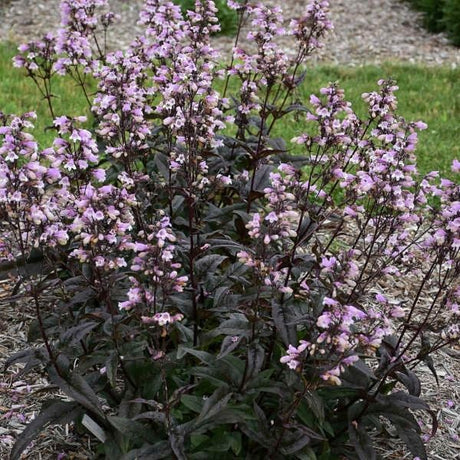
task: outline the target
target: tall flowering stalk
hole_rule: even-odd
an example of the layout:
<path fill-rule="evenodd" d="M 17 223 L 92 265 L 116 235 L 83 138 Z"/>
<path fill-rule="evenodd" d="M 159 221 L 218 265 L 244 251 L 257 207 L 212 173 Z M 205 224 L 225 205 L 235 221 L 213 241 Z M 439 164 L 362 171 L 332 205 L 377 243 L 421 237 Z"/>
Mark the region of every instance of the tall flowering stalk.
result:
<path fill-rule="evenodd" d="M 34 301 L 44 349 L 30 350 L 10 358 L 8 365 L 24 360 L 30 368 L 43 363 L 51 380 L 74 400 L 51 402 L 13 449 L 12 458 L 18 458 L 31 431 L 51 421 L 59 421 L 63 412 L 89 417 L 109 457 L 169 458 L 210 457 L 224 447 L 238 457 L 304 458 L 316 455 L 375 457 L 369 433 L 379 428 L 378 417 L 389 419 L 415 456 L 427 458 L 412 410 L 431 410 L 422 398 L 415 367 L 424 360 L 436 373 L 430 353 L 459 340 L 460 211 L 458 182 L 440 178 L 435 172 L 421 178 L 416 166 L 417 131 L 427 128 L 423 122 L 407 122 L 397 114 L 396 83 L 381 79 L 378 90 L 363 95 L 368 117 L 359 118 L 336 83 L 323 88 L 304 105 L 291 103 L 303 78 L 303 65 L 332 27 L 326 0 L 313 0 L 306 5 L 305 14 L 286 27 L 281 7 L 242 1 L 229 3 L 241 20 L 230 65 L 222 70 L 209 36 L 219 29 L 214 1 L 198 0 L 185 17 L 174 3 L 162 0 L 146 0 L 139 19 L 145 30 L 125 51 L 106 52 L 97 31 L 105 31 L 115 17 L 109 13 L 99 14 L 98 8 L 107 9 L 106 1 L 62 1 L 63 27 L 57 38 L 48 36 L 40 42 L 23 45 L 15 62 L 36 82 L 48 102 L 56 136 L 51 146 L 39 147 L 31 135 L 33 114 L 15 117 L 0 116 L 0 209 L 3 235 L 0 255 L 15 265 L 30 298 Z M 50 79 L 66 72 L 78 81 L 93 113 L 92 127 L 85 118 L 54 113 Z M 294 115 L 304 119 L 305 129 L 292 140 L 272 139 L 273 127 Z M 409 279 L 414 293 L 408 298 L 400 298 L 391 287 L 397 279 Z M 39 274 L 28 269 L 33 249 L 48 263 Z M 251 25 L 252 50 L 239 44 L 243 20 Z M 288 55 L 279 45 L 280 38 L 292 37 L 298 48 Z M 96 92 L 90 95 L 85 75 L 97 79 Z M 225 79 L 223 95 L 216 88 L 216 79 Z M 302 154 L 289 156 L 291 146 Z M 460 170 L 455 160 L 453 174 Z"/>

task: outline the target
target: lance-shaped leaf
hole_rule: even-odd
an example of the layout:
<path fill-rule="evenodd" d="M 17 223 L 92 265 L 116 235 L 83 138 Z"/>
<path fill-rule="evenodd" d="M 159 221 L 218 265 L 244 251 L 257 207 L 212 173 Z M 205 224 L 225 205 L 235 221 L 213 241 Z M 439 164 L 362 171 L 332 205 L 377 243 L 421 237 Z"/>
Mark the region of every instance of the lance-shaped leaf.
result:
<path fill-rule="evenodd" d="M 97 327 L 99 323 L 94 321 L 85 321 L 87 322 L 82 322 L 77 325 L 66 330 L 61 336 L 61 341 L 71 346 L 79 342 L 96 327 Z"/>
<path fill-rule="evenodd" d="M 394 373 L 396 377 L 407 389 L 411 395 L 419 397 L 421 393 L 421 384 L 419 379 L 416 374 L 408 369 L 403 370 L 405 371 L 400 372 L 398 371 Z"/>
<path fill-rule="evenodd" d="M 255 173 L 252 190 L 258 192 L 263 193 L 265 188 L 267 188 L 270 184 L 270 173 L 274 170 L 273 166 L 267 165 L 261 165 Z"/>
<path fill-rule="evenodd" d="M 226 407 L 228 403 L 232 396 L 232 393 L 226 393 L 226 388 L 221 387 L 216 389 L 212 395 L 206 399 L 204 403 L 201 411 L 197 419 L 197 423 L 200 423 L 204 421 L 208 420 L 217 414 Z"/>
<path fill-rule="evenodd" d="M 372 440 L 366 430 L 366 427 L 353 420 L 350 420 L 348 426 L 348 433 L 352 444 L 359 459 L 360 460 L 376 460 L 377 456 L 372 444 Z"/>
<path fill-rule="evenodd" d="M 311 439 L 300 430 L 285 434 L 284 439 L 283 445 L 279 451 L 285 456 L 290 456 L 295 454 L 299 452 L 311 442 Z"/>
<path fill-rule="evenodd" d="M 206 276 L 208 274 L 214 274 L 217 269 L 222 262 L 227 259 L 227 256 L 220 255 L 216 254 L 209 254 L 196 261 L 194 266 L 197 273 L 202 276 Z"/>
<path fill-rule="evenodd" d="M 116 381 L 117 372 L 117 368 L 119 360 L 118 353 L 114 350 L 112 350 L 106 360 L 105 363 L 106 372 L 107 378 L 109 382 L 112 387 L 115 387 Z"/>
<path fill-rule="evenodd" d="M 226 336 L 222 342 L 221 348 L 219 354 L 217 355 L 217 359 L 220 359 L 224 357 L 230 353 L 238 347 L 241 341 L 242 337 L 236 336 Z"/>
<path fill-rule="evenodd" d="M 288 323 L 286 317 L 283 306 L 275 299 L 272 302 L 272 317 L 276 328 L 283 342 L 286 347 L 292 344 L 296 344 L 297 340 L 295 328 L 295 325 Z"/>
<path fill-rule="evenodd" d="M 177 460 L 187 460 L 187 457 L 185 453 L 185 448 L 184 444 L 185 440 L 185 436 L 182 433 L 178 432 L 173 428 L 169 433 L 169 442 L 172 450 Z"/>
<path fill-rule="evenodd" d="M 109 416 L 108 419 L 109 423 L 120 433 L 125 437 L 129 439 L 136 440 L 141 439 L 145 442 L 149 442 L 150 433 L 148 429 L 141 423 L 132 419 L 123 417 L 113 416 Z"/>
<path fill-rule="evenodd" d="M 4 365 L 4 372 L 11 366 L 18 363 L 23 363 L 25 364 L 24 368 L 19 371 L 16 375 L 16 379 L 32 370 L 36 367 L 48 361 L 48 354 L 44 348 L 29 348 L 18 352 L 13 354 L 10 358 L 7 359 Z"/>
<path fill-rule="evenodd" d="M 151 445 L 142 447 L 142 448 L 132 450 L 128 453 L 122 456 L 120 460 L 154 460 L 169 459 L 173 458 L 172 450 L 170 445 L 168 441 L 161 441 Z"/>
<path fill-rule="evenodd" d="M 75 420 L 82 413 L 82 409 L 77 402 L 56 400 L 51 402 L 46 403 L 37 417 L 30 422 L 18 438 L 11 452 L 10 457 L 11 460 L 16 460 L 20 458 L 21 454 L 39 433 L 48 425 L 65 424 Z"/>
<path fill-rule="evenodd" d="M 70 377 L 69 381 L 66 380 L 58 374 L 54 368 L 50 366 L 48 371 L 52 382 L 58 386 L 65 394 L 76 401 L 93 414 L 98 416 L 101 420 L 105 420 L 105 415 L 103 411 L 98 398 L 92 387 L 91 387 L 81 375 L 75 373 Z"/>

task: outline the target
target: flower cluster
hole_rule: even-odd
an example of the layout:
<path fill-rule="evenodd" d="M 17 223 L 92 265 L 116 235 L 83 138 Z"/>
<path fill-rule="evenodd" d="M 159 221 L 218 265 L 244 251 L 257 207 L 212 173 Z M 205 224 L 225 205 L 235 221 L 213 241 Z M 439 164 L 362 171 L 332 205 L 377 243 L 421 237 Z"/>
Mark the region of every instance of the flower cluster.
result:
<path fill-rule="evenodd" d="M 96 12 L 98 7 L 105 7 L 107 4 L 107 0 L 86 0 L 66 1 L 61 1 L 61 20 L 63 28 L 59 29 L 56 46 L 56 52 L 65 56 L 59 58 L 55 64 L 55 68 L 58 73 L 62 75 L 66 73 L 67 69 L 71 66 L 82 66 L 85 72 L 89 72 L 96 67 L 98 59 L 102 58 L 104 52 L 98 42 L 96 34 L 98 19 Z M 111 12 L 103 15 L 102 19 L 103 27 L 107 27 L 116 18 Z M 92 45 L 93 41 L 97 51 L 96 58 Z"/>
<path fill-rule="evenodd" d="M 128 266 L 126 260 L 117 253 L 117 249 L 123 246 L 124 241 L 129 238 L 129 233 L 133 229 L 134 219 L 131 209 L 136 203 L 136 198 L 123 188 L 117 188 L 110 184 L 98 186 L 87 184 L 79 190 L 78 197 L 75 201 L 75 207 L 66 211 L 65 216 L 69 221 L 69 230 L 74 236 L 74 240 L 79 242 L 79 247 L 72 250 L 69 257 L 74 257 L 82 263 L 90 263 L 100 270 L 111 270 Z"/>
<path fill-rule="evenodd" d="M 433 185 L 429 186 L 428 190 L 441 201 L 441 205 L 431 231 L 424 243 L 425 248 L 429 248 L 435 250 L 448 245 L 451 249 L 448 256 L 452 264 L 460 249 L 460 185 L 448 179 L 441 179 L 439 186 Z M 451 167 L 455 173 L 455 162 Z"/>
<path fill-rule="evenodd" d="M 158 0 L 146 0 L 141 11 L 139 23 L 146 26 L 145 36 L 147 40 L 151 37 L 151 43 L 146 40 L 146 47 L 148 54 L 151 58 L 156 58 L 162 60 L 165 65 L 165 60 L 174 58 L 177 54 L 177 51 L 185 37 L 185 23 L 178 5 L 171 2 L 165 2 Z"/>
<path fill-rule="evenodd" d="M 247 37 L 250 42 L 254 42 L 257 48 L 256 52 L 253 54 L 240 48 L 235 48 L 234 53 L 235 63 L 231 71 L 234 74 L 249 76 L 251 74 L 260 75 L 258 84 L 272 86 L 278 78 L 282 77 L 287 73 L 288 65 L 288 57 L 281 49 L 276 42 L 276 38 L 284 36 L 286 32 L 282 25 L 284 20 L 281 7 L 269 7 L 261 3 L 256 6 L 248 6 L 247 13 L 251 19 L 251 24 L 252 28 Z"/>
<path fill-rule="evenodd" d="M 134 241 L 125 244 L 124 248 L 131 251 L 135 254 L 130 267 L 132 271 L 139 274 L 139 282 L 136 277 L 131 277 L 132 286 L 128 292 L 128 300 L 119 304 L 120 309 L 130 309 L 137 305 L 142 304 L 146 307 L 147 311 L 152 311 L 156 314 L 159 307 L 167 304 L 167 296 L 174 292 L 182 292 L 189 277 L 179 275 L 181 264 L 174 261 L 175 246 L 176 238 L 171 229 L 170 219 L 164 216 L 154 225 L 150 225 L 148 229 L 139 233 Z"/>
<path fill-rule="evenodd" d="M 53 34 L 49 33 L 44 36 L 42 40 L 34 41 L 21 45 L 17 48 L 23 55 L 18 55 L 13 58 L 13 63 L 15 67 L 24 68 L 28 71 L 29 76 L 42 77 L 48 73 L 46 72 L 53 68 L 56 59 L 55 54 L 56 38 Z M 45 74 L 41 74 L 42 70 Z"/>
<path fill-rule="evenodd" d="M 296 347 L 289 345 L 286 355 L 280 358 L 280 362 L 287 365 L 291 369 L 296 370 L 300 366 L 301 362 L 301 357 L 303 353 L 307 350 L 310 344 L 307 341 L 301 340 L 298 347 Z"/>
<path fill-rule="evenodd" d="M 406 317 L 407 313 L 397 300 L 388 301 L 385 295 L 378 293 L 375 299 L 369 299 L 367 291 L 375 279 L 396 276 L 409 272 L 420 275 L 422 268 L 436 263 L 443 267 L 445 277 L 439 288 L 447 285 L 458 276 L 458 186 L 451 181 L 442 179 L 439 186 L 432 185 L 436 175 L 429 176 L 418 187 L 417 172 L 413 153 L 417 140 L 416 130 L 427 128 L 423 122 L 408 123 L 394 114 L 398 103 L 393 92 L 398 89 L 394 82 L 381 80 L 381 91 L 362 95 L 369 105 L 369 120 L 365 123 L 358 118 L 344 98 L 343 92 L 334 85 L 321 90 L 322 98 L 313 95 L 310 99 L 313 110 L 305 117 L 318 125 L 318 135 L 304 134 L 292 140 L 304 146 L 312 154 L 310 158 L 311 170 L 309 180 L 303 184 L 304 196 L 296 195 L 298 206 L 319 224 L 315 233 L 321 236 L 321 228 L 331 223 L 336 227 L 335 238 L 339 244 L 345 243 L 345 249 L 315 255 L 320 271 L 308 270 L 299 278 L 307 293 L 312 291 L 312 282 L 321 281 L 334 289 L 325 297 L 322 312 L 316 319 L 318 334 L 308 334 L 310 360 L 322 353 L 334 351 L 337 361 L 333 368 L 323 368 L 321 378 L 336 384 L 340 383 L 340 375 L 346 367 L 344 360 L 352 364 L 360 352 L 371 353 L 379 347 L 385 337 L 397 330 L 400 318 Z M 437 218 L 432 222 L 424 212 L 430 194 L 440 198 L 442 204 Z M 346 235 L 344 224 L 352 227 L 357 236 L 349 248 L 347 238 L 338 238 L 342 230 Z M 325 250 L 330 249 L 335 237 L 328 241 L 316 240 Z M 338 195 L 331 192 L 339 186 L 345 193 Z M 448 299 L 447 304 L 455 307 L 456 302 Z M 427 289 L 422 280 L 420 291 Z M 426 254 L 426 247 L 431 248 L 431 255 Z M 429 315 L 434 314 L 432 304 Z M 411 308 L 417 308 L 417 300 Z"/>
<path fill-rule="evenodd" d="M 328 10 L 329 2 L 324 0 L 315 0 L 307 5 L 306 14 L 300 18 L 292 20 L 289 28 L 291 32 L 296 38 L 300 45 L 300 53 L 307 55 L 311 53 L 317 48 L 322 46 L 321 40 L 327 32 L 333 29 L 333 25 L 329 18 Z"/>
<path fill-rule="evenodd" d="M 53 143 L 53 148 L 45 151 L 53 161 L 50 167 L 65 170 L 71 177 L 73 173 L 77 174 L 85 171 L 98 163 L 99 159 L 97 144 L 91 132 L 78 126 L 87 121 L 86 117 L 78 117 L 71 119 L 66 116 L 60 116 L 55 119 L 53 123 L 56 128 L 60 137 L 56 137 Z"/>
<path fill-rule="evenodd" d="M 36 118 L 35 113 L 27 113 L 20 117 L 13 117 L 10 122 L 0 127 L 0 211 L 2 215 L 3 242 L 9 247 L 9 257 L 14 259 L 18 254 L 27 255 L 32 248 L 39 245 L 42 234 L 42 225 L 47 222 L 57 220 L 54 212 L 56 208 L 53 204 L 53 199 L 46 192 L 47 187 L 56 183 L 60 176 L 54 169 L 49 169 L 43 165 L 46 155 L 38 150 L 38 146 L 32 135 L 28 131 L 34 126 L 30 120 Z M 64 243 L 68 240 L 57 228 L 53 234 L 60 243 Z"/>
<path fill-rule="evenodd" d="M 146 324 L 156 324 L 159 326 L 165 326 L 173 323 L 177 321 L 181 321 L 184 317 L 183 315 L 179 313 L 174 315 L 170 315 L 168 312 L 158 313 L 152 317 L 148 317 L 142 316 L 142 322 Z"/>
<path fill-rule="evenodd" d="M 146 116 L 152 112 L 152 107 L 146 101 L 151 91 L 143 86 L 147 78 L 146 71 L 139 56 L 130 49 L 125 53 L 120 51 L 107 55 L 106 64 L 99 70 L 95 72 L 95 76 L 99 81 L 98 90 L 94 100 L 92 110 L 99 120 L 98 134 L 106 140 L 108 144 L 105 152 L 125 163 L 127 171 L 131 170 L 131 165 L 147 148 L 145 140 L 151 129 L 150 123 L 146 120 Z"/>
<path fill-rule="evenodd" d="M 292 191 L 293 185 L 298 183 L 297 177 L 298 173 L 292 166 L 282 163 L 277 169 L 269 174 L 270 185 L 263 190 L 266 202 L 266 206 L 263 212 L 254 213 L 246 226 L 249 236 L 254 243 L 252 252 L 240 251 L 238 255 L 240 262 L 255 269 L 258 275 L 263 281 L 266 286 L 272 286 L 280 292 L 287 294 L 292 293 L 292 289 L 286 284 L 287 267 L 280 267 L 273 255 L 288 252 L 292 247 L 293 241 L 297 236 L 297 231 L 299 224 L 299 213 L 297 209 L 296 198 Z"/>

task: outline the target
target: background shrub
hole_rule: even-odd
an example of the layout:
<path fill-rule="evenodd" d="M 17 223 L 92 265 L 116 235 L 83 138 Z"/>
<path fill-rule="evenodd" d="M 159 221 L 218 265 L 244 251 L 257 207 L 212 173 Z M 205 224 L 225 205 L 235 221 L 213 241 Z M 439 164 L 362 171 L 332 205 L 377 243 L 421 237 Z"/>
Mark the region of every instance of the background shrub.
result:
<path fill-rule="evenodd" d="M 460 46 L 460 0 L 445 0 L 443 8 L 443 19 L 442 19 L 444 27 L 448 35 L 451 40 L 455 45 Z"/>
<path fill-rule="evenodd" d="M 453 44 L 460 46 L 460 2 L 457 0 L 409 0 L 415 8 L 424 13 L 423 16 L 423 25 L 430 31 L 436 33 L 443 32 L 445 31 Z"/>
<path fill-rule="evenodd" d="M 444 26 L 442 21 L 443 17 L 443 7 L 446 0 L 408 0 L 413 4 L 415 8 L 424 13 L 423 19 L 423 23 L 426 28 L 432 32 L 440 32 L 444 30 Z"/>

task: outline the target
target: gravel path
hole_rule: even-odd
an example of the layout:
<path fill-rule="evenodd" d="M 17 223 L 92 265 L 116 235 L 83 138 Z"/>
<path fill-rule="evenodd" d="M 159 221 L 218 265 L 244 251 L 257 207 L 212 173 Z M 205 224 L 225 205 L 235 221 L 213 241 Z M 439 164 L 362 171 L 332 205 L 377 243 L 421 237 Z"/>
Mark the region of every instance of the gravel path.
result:
<path fill-rule="evenodd" d="M 408 4 L 401 0 L 330 0 L 332 17 L 336 30 L 330 35 L 324 48 L 316 60 L 327 62 L 350 65 L 358 65 L 366 63 L 378 63 L 389 60 L 423 63 L 430 65 L 448 65 L 455 67 L 460 66 L 460 49 L 450 45 L 444 35 L 432 35 L 421 28 L 419 14 L 409 9 Z M 0 40 L 11 40 L 17 42 L 38 38 L 46 32 L 57 27 L 59 23 L 59 0 L 0 0 Z M 121 14 L 121 21 L 109 37 L 109 43 L 113 46 L 126 47 L 134 35 L 142 31 L 136 24 L 142 0 L 109 0 L 112 10 Z M 295 17 L 303 12 L 306 0 L 283 0 L 282 4 L 289 17 Z M 232 39 L 227 37 L 218 37 L 213 44 L 225 54 L 232 48 Z M 290 42 L 285 45 L 290 49 Z"/>

